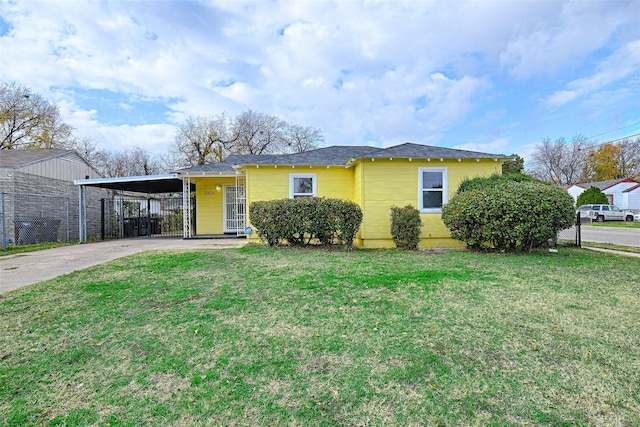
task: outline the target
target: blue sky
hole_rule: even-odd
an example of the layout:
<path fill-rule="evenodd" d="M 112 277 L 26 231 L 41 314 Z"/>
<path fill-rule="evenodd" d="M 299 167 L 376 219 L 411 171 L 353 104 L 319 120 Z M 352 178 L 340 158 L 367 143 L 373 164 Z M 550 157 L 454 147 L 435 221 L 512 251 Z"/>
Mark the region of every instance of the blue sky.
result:
<path fill-rule="evenodd" d="M 158 154 L 164 153 L 174 139 L 176 127 L 190 116 L 239 113 L 251 109 L 281 117 L 289 122 L 322 129 L 326 145 L 370 145 L 382 147 L 408 142 L 507 154 L 516 153 L 528 159 L 536 144 L 546 137 L 553 139 L 581 134 L 601 142 L 640 132 L 640 1 L 632 1 L 346 1 L 65 1 L 0 1 L 0 80 L 24 85 L 60 106 L 65 120 L 76 128 L 79 136 L 92 138 L 100 147 L 116 150 L 139 146 Z"/>

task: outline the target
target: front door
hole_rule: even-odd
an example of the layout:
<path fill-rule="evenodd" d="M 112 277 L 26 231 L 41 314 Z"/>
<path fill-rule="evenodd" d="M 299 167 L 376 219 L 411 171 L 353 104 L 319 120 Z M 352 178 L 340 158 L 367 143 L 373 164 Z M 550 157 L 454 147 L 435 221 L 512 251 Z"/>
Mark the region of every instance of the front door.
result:
<path fill-rule="evenodd" d="M 245 205 L 244 186 L 224 185 L 224 219 L 224 233 L 235 233 L 244 231 L 245 223 Z"/>

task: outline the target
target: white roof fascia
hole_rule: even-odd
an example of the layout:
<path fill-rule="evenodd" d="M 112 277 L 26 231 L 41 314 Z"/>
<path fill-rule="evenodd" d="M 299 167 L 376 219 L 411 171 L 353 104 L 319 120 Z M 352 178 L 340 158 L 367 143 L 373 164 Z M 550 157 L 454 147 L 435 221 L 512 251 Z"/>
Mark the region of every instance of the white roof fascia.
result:
<path fill-rule="evenodd" d="M 190 172 L 180 172 L 176 173 L 176 178 L 197 177 L 236 177 L 239 173 L 235 171 L 233 172 L 208 171 L 207 171 L 194 171 Z"/>
<path fill-rule="evenodd" d="M 176 180 L 181 178 L 175 173 L 173 174 L 150 175 L 142 176 L 114 177 L 110 178 L 102 178 L 86 179 L 74 180 L 74 185 L 89 185 L 114 183 L 133 182 L 148 181 L 163 180 L 175 178 Z"/>

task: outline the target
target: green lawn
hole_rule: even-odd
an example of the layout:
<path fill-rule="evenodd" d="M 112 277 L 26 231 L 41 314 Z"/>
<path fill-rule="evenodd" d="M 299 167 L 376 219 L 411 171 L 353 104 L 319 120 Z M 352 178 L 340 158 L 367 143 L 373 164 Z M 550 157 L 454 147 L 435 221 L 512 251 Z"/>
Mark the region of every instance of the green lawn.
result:
<path fill-rule="evenodd" d="M 434 254 L 393 251 L 340 251 L 280 249 L 249 246 L 239 250 L 184 252 L 155 252 L 129 257 L 9 293 L 0 295 L 0 426 L 132 426 L 257 425 L 466 426 L 540 425 L 547 426 L 640 426 L 640 259 L 572 249 L 521 255 L 477 254 L 462 252 Z"/>
<path fill-rule="evenodd" d="M 58 247 L 65 246 L 69 244 L 65 242 L 45 242 L 43 243 L 34 244 L 28 245 L 14 245 L 12 244 L 6 245 L 4 250 L 0 248 L 0 257 L 8 255 L 12 255 L 16 254 L 36 251 Z"/>
<path fill-rule="evenodd" d="M 640 221 L 633 221 L 629 222 L 623 221 L 606 221 L 608 222 L 597 223 L 599 222 L 588 223 L 584 223 L 581 225 L 586 226 L 606 227 L 625 228 L 629 228 L 640 229 Z"/>

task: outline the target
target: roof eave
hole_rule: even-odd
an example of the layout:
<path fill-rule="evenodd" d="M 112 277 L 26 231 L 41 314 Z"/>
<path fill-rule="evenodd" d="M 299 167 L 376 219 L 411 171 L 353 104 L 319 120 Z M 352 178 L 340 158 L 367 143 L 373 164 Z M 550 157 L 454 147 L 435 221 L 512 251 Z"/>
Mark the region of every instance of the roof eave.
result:
<path fill-rule="evenodd" d="M 233 171 L 192 171 L 176 172 L 177 178 L 188 177 L 234 177 L 238 175 L 238 172 L 235 165 Z"/>

